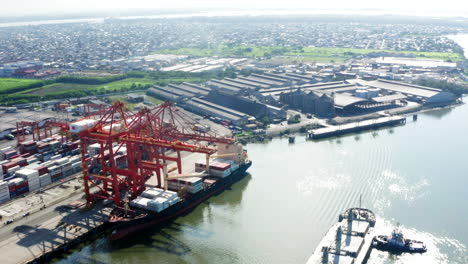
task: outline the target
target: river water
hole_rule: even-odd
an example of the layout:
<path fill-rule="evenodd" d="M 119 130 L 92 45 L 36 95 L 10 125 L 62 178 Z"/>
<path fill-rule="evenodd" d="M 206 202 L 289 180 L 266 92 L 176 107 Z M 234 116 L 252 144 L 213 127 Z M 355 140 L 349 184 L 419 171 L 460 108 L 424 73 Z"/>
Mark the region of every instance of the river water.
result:
<path fill-rule="evenodd" d="M 316 142 L 305 140 L 305 136 L 297 136 L 295 144 L 288 144 L 287 138 L 277 138 L 268 143 L 247 145 L 249 156 L 255 164 L 249 169 L 250 175 L 220 195 L 199 206 L 189 215 L 179 218 L 168 227 L 151 230 L 120 245 L 111 245 L 105 237 L 91 243 L 55 262 L 60 263 L 257 263 L 305 263 L 329 227 L 337 221 L 338 214 L 347 208 L 357 205 L 362 194 L 362 206 L 372 209 L 378 216 L 377 230 L 382 233 L 387 233 L 399 222 L 408 237 L 423 240 L 428 244 L 428 253 L 421 255 L 391 255 L 373 250 L 369 263 L 468 263 L 468 161 L 468 104 L 451 109 L 443 109 L 420 114 L 417 122 L 409 121 L 407 125 Z"/>

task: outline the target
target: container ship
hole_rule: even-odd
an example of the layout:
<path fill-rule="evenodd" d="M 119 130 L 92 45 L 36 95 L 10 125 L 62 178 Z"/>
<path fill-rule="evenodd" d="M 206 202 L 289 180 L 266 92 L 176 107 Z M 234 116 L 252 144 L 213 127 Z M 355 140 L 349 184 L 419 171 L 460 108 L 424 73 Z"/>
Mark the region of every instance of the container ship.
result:
<path fill-rule="evenodd" d="M 374 213 L 370 210 L 362 208 L 352 208 L 347 210 L 339 216 L 339 222 L 332 226 L 321 241 L 314 252 L 306 264 L 315 264 L 322 263 L 326 264 L 331 263 L 350 263 L 357 264 L 366 263 L 372 249 L 372 241 L 376 219 Z"/>
<path fill-rule="evenodd" d="M 109 222 L 113 231 L 109 238 L 112 241 L 117 241 L 139 231 L 152 227 L 157 227 L 169 222 L 180 216 L 189 212 L 201 203 L 213 196 L 222 192 L 236 182 L 245 177 L 247 169 L 252 165 L 251 161 L 247 159 L 247 153 L 241 149 L 242 153 L 230 154 L 235 159 L 216 159 L 207 166 L 206 161 L 199 161 L 195 163 L 195 171 L 201 174 L 197 177 L 178 175 L 170 177 L 165 181 L 167 188 L 148 188 L 137 197 L 127 203 L 122 207 L 116 207 L 110 215 Z M 207 172 L 205 167 L 209 167 Z"/>

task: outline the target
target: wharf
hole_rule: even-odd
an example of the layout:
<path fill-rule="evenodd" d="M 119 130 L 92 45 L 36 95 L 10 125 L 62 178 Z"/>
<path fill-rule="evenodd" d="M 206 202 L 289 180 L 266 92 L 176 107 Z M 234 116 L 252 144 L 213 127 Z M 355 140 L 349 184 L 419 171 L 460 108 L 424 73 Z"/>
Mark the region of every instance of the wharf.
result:
<path fill-rule="evenodd" d="M 92 235 L 96 235 L 105 228 L 105 224 L 111 211 L 111 208 L 106 208 L 101 205 L 96 205 L 95 207 L 86 211 L 82 210 L 77 210 L 69 214 L 49 217 L 44 221 L 36 221 L 32 220 L 30 224 L 24 224 L 15 226 L 12 231 L 2 235 L 2 240 L 0 243 L 0 248 L 2 252 L 0 255 L 0 263 L 8 264 L 25 263 L 40 263 L 51 258 L 55 254 L 59 254 L 65 252 L 70 247 L 80 243 Z"/>
<path fill-rule="evenodd" d="M 392 126 L 404 124 L 406 123 L 406 117 L 402 116 L 386 116 L 375 119 L 356 122 L 350 123 L 337 126 L 331 126 L 310 130 L 308 132 L 308 139 L 321 139 L 325 138 L 338 136 L 362 131 L 367 130 L 375 129 L 388 126 Z"/>
<path fill-rule="evenodd" d="M 38 193 L 31 193 L 24 197 L 13 200 L 6 204 L 1 206 L 0 210 L 3 221 L 14 220 L 14 222 L 7 225 L 0 224 L 0 251 L 0 263 L 4 264 L 31 263 L 41 263 L 57 254 L 61 254 L 71 247 L 92 236 L 97 235 L 104 231 L 111 209 L 106 207 L 99 203 L 87 210 L 81 209 L 68 209 L 66 205 L 82 198 L 83 194 L 82 188 L 74 188 L 82 185 L 79 180 L 73 179 L 55 186 L 50 187 Z M 22 215 L 27 212 L 27 216 Z"/>

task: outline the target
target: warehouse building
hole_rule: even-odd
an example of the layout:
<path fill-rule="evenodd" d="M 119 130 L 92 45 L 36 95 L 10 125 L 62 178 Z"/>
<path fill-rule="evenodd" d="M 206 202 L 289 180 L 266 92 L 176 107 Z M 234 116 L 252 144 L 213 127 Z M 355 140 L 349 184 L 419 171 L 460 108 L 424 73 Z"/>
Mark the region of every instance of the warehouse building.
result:
<path fill-rule="evenodd" d="M 224 94 L 218 91 L 212 91 L 206 98 L 206 100 L 216 103 L 228 108 L 234 109 L 240 112 L 248 114 L 257 118 L 265 117 L 285 119 L 287 114 L 283 109 L 268 105 L 261 102 L 254 96 L 235 96 Z"/>
<path fill-rule="evenodd" d="M 248 120 L 251 116 L 235 110 L 201 99 L 197 98 L 193 98 L 187 101 L 181 106 L 185 109 L 200 115 L 207 116 L 212 116 L 221 118 L 229 121 L 236 125 L 244 125 L 248 123 Z"/>
<path fill-rule="evenodd" d="M 288 105 L 290 108 L 302 110 L 303 112 L 313 114 L 322 117 L 331 117 L 335 115 L 334 106 L 334 102 L 333 97 L 327 94 L 311 91 L 304 91 L 300 89 L 296 89 L 295 91 L 289 92 L 283 92 L 279 95 L 281 103 Z"/>
<path fill-rule="evenodd" d="M 434 88 L 427 87 L 405 83 L 386 80 L 381 79 L 372 81 L 366 81 L 357 79 L 355 80 L 349 80 L 350 82 L 369 89 L 378 89 L 384 93 L 383 95 L 401 94 L 405 96 L 407 100 L 413 101 L 421 104 L 430 106 L 433 105 L 446 105 L 451 103 L 455 101 L 456 97 L 453 93 Z"/>

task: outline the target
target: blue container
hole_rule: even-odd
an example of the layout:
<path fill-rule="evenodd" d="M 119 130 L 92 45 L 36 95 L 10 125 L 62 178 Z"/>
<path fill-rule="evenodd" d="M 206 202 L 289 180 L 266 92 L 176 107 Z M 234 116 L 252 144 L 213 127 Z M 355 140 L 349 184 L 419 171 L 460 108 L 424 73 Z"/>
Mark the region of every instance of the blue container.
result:
<path fill-rule="evenodd" d="M 4 177 L 4 181 L 7 181 L 11 179 L 15 178 L 15 175 L 11 176 L 10 175 L 9 173 L 5 174 Z M 8 177 L 7 175 L 8 174 Z"/>
<path fill-rule="evenodd" d="M 22 187 L 16 190 L 17 194 L 19 195 L 25 193 L 29 191 L 29 187 L 27 186 L 23 186 L 25 187 Z"/>

